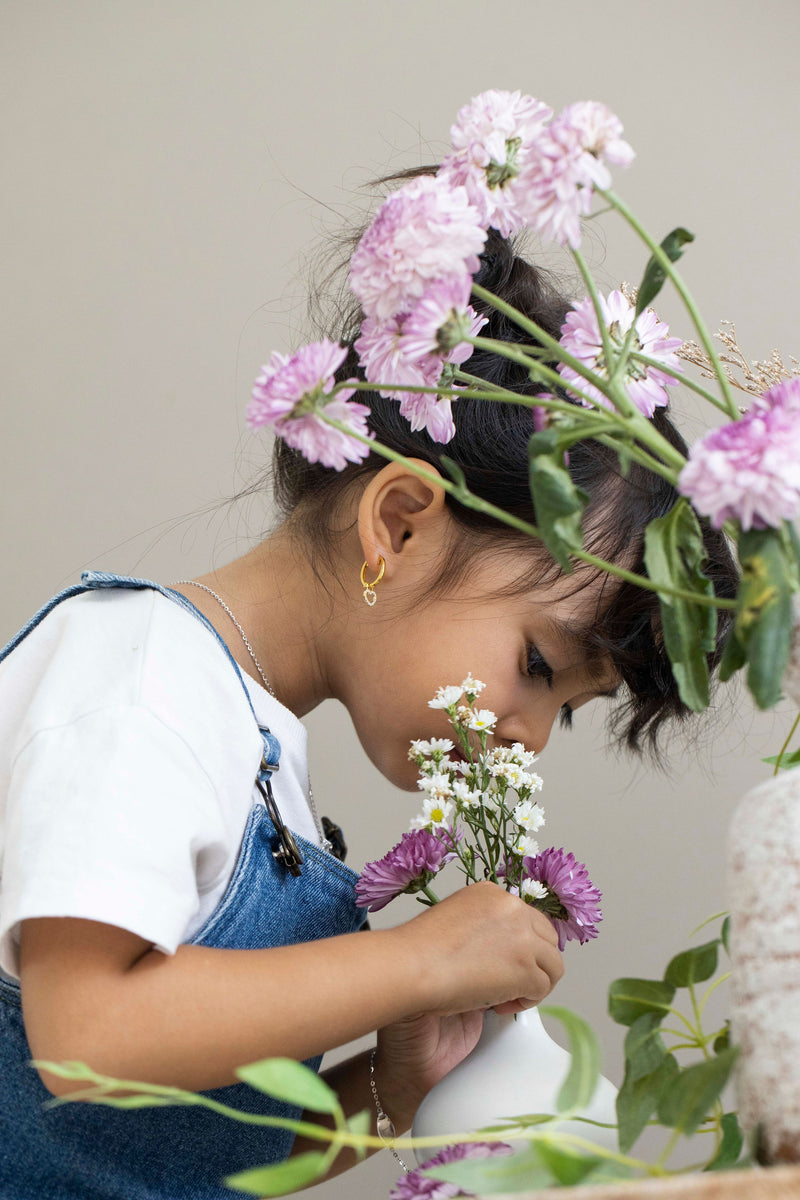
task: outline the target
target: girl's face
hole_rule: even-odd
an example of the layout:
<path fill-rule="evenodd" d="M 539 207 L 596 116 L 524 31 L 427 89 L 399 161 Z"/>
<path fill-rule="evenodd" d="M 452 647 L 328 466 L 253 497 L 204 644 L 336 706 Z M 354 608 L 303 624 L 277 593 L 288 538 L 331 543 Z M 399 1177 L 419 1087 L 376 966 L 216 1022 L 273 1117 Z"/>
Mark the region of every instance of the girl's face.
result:
<path fill-rule="evenodd" d="M 407 758 L 410 740 L 451 736 L 447 713 L 427 706 L 440 686 L 458 684 L 470 674 L 486 685 L 475 706 L 492 710 L 498 719 L 489 745 L 523 743 L 530 749 L 541 752 L 560 713 L 569 721 L 570 713 L 598 695 L 612 695 L 619 682 L 611 662 L 588 661 L 579 634 L 595 619 L 601 581 L 593 582 L 572 595 L 567 594 L 576 584 L 563 578 L 522 595 L 501 595 L 518 577 L 518 563 L 497 557 L 490 561 L 477 559 L 460 591 L 427 604 L 402 604 L 402 615 L 388 593 L 378 588 L 378 602 L 362 626 L 360 643 L 338 681 L 337 694 L 348 709 L 365 752 L 389 781 L 406 790 L 416 790 L 417 766 Z"/>

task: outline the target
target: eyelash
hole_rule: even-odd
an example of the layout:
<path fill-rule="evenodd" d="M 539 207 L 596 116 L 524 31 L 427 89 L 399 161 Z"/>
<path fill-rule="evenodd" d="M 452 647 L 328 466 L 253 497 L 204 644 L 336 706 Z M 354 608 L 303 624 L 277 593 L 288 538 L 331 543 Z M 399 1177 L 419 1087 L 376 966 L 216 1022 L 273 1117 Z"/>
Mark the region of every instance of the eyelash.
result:
<path fill-rule="evenodd" d="M 544 679 L 549 689 L 553 686 L 554 671 L 544 658 L 536 646 L 529 644 L 527 650 L 527 674 L 532 678 Z M 560 710 L 559 721 L 562 728 L 570 729 L 572 727 L 573 711 L 569 704 L 565 703 Z"/>

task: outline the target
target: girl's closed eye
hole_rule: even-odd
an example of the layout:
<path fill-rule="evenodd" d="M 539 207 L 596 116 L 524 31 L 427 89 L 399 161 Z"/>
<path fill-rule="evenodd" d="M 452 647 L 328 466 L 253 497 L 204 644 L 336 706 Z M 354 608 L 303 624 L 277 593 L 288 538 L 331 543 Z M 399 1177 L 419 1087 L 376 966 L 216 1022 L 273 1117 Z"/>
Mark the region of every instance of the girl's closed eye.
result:
<path fill-rule="evenodd" d="M 527 659 L 526 670 L 528 675 L 532 678 L 542 679 L 546 682 L 548 687 L 552 687 L 554 673 L 552 668 L 535 645 L 529 644 L 527 648 Z"/>
<path fill-rule="evenodd" d="M 553 685 L 554 671 L 535 645 L 529 644 L 527 648 L 527 674 L 532 678 L 539 678 L 544 680 L 550 689 Z M 565 703 L 560 710 L 559 723 L 562 728 L 568 729 L 572 728 L 573 709 L 569 704 Z"/>

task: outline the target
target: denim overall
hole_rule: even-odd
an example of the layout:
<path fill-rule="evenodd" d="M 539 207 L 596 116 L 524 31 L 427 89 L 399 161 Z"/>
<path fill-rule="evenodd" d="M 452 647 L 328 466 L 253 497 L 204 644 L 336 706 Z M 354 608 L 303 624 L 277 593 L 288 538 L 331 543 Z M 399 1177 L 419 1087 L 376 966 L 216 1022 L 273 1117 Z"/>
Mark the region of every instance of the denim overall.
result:
<path fill-rule="evenodd" d="M 292 1132 L 238 1123 L 203 1108 L 171 1106 L 127 1111 L 76 1102 L 45 1109 L 50 1094 L 29 1062 L 31 1055 L 24 1030 L 19 985 L 0 977 L 0 1200 L 226 1200 L 240 1194 L 222 1186 L 225 1175 L 288 1157 L 295 1137 Z M 259 949 L 315 940 L 360 929 L 367 914 L 355 904 L 356 874 L 321 848 L 294 834 L 304 860 L 297 878 L 275 860 L 276 829 L 260 801 L 250 810 L 238 859 L 224 896 L 190 944 L 222 948 Z M 241 679 L 239 669 L 214 628 L 184 596 L 149 581 L 89 572 L 74 586 L 57 595 L 34 616 L 0 654 L 1 661 L 60 601 L 89 590 L 111 587 L 156 589 L 203 622 L 220 642 Z M 299 1108 L 275 1101 L 242 1083 L 205 1093 L 229 1107 L 280 1117 L 299 1117 Z M 274 736 L 262 729 L 266 747 L 280 751 Z M 307 1062 L 318 1071 L 321 1056 Z"/>

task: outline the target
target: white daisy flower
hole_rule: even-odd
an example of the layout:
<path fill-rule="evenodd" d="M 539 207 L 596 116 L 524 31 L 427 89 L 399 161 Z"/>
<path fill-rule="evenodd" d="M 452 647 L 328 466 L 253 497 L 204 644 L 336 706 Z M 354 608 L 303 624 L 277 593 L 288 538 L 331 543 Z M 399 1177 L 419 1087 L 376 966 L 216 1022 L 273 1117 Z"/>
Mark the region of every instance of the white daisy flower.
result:
<path fill-rule="evenodd" d="M 466 723 L 470 729 L 480 732 L 485 731 L 491 731 L 497 720 L 496 715 L 488 709 L 471 712 L 469 720 Z"/>
<path fill-rule="evenodd" d="M 413 819 L 410 824 L 409 829 L 428 829 L 442 827 L 450 828 L 455 818 L 455 806 L 452 800 L 443 800 L 430 796 L 424 800 L 422 813 Z"/>
<path fill-rule="evenodd" d="M 470 788 L 466 781 L 460 780 L 455 780 L 452 785 L 452 792 L 458 802 L 465 807 L 472 807 L 478 805 L 481 799 L 481 792 Z"/>
<path fill-rule="evenodd" d="M 529 833 L 534 833 L 544 825 L 545 821 L 544 809 L 536 802 L 528 800 L 519 803 L 515 806 L 512 816 L 519 827 Z"/>
<path fill-rule="evenodd" d="M 470 672 L 461 685 L 463 693 L 468 694 L 472 700 L 485 688 L 485 684 L 481 681 L 474 678 Z"/>
<path fill-rule="evenodd" d="M 437 709 L 447 709 L 456 705 L 463 694 L 461 687 L 453 685 L 442 687 L 438 689 L 434 698 L 428 702 L 428 706 Z"/>
<path fill-rule="evenodd" d="M 531 879 L 526 879 L 522 881 L 520 889 L 520 894 L 523 898 L 540 899 L 546 898 L 548 894 L 548 887 L 539 881 Z"/>
<path fill-rule="evenodd" d="M 521 858 L 528 857 L 533 857 L 539 853 L 539 845 L 535 838 L 522 834 L 511 847 L 511 852 L 515 855 Z"/>

